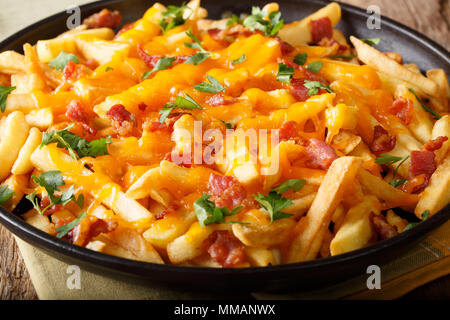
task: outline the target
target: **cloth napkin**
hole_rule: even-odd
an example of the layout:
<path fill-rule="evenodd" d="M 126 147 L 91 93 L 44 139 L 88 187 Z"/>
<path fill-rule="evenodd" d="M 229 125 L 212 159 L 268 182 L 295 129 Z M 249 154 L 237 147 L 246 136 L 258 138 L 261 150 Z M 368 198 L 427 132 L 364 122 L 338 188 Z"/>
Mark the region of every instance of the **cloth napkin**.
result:
<path fill-rule="evenodd" d="M 450 221 L 448 221 L 419 244 L 390 263 L 381 266 L 381 289 L 367 289 L 366 281 L 370 275 L 365 274 L 345 281 L 317 289 L 284 294 L 252 293 L 253 297 L 257 299 L 392 299 L 400 297 L 410 291 L 428 282 L 450 273 Z M 179 290 L 158 285 L 147 287 L 113 279 L 80 269 L 80 289 L 69 289 L 67 282 L 72 274 L 68 265 L 44 253 L 21 240 L 16 238 L 17 243 L 21 252 L 39 299 L 148 299 L 152 300 L 165 299 L 213 299 L 228 298 L 226 296 L 204 292 L 200 293 L 193 291 Z"/>

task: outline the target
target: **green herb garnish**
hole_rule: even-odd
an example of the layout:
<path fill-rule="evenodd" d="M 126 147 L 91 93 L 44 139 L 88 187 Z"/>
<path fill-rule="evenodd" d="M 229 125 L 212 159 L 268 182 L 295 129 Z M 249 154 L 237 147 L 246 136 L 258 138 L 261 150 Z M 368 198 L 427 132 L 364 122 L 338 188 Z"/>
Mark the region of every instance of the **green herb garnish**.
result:
<path fill-rule="evenodd" d="M 209 75 L 207 75 L 207 79 L 209 83 L 205 81 L 199 84 L 194 86 L 195 89 L 200 92 L 215 93 L 223 92 L 226 88 L 219 83 L 215 78 Z"/>
<path fill-rule="evenodd" d="M 366 39 L 359 39 L 363 42 L 371 46 L 375 46 L 379 44 L 381 40 L 381 38 L 370 38 Z"/>
<path fill-rule="evenodd" d="M 269 20 L 265 20 L 265 14 L 259 7 L 253 6 L 251 15 L 247 16 L 242 23 L 247 28 L 252 31 L 258 30 L 264 32 L 265 36 L 276 36 L 279 31 L 284 25 L 284 21 L 281 17 L 281 12 L 277 11 L 278 12 L 271 12 L 269 15 Z"/>
<path fill-rule="evenodd" d="M 306 63 L 307 57 L 307 53 L 299 53 L 301 54 L 297 54 L 294 58 L 294 63 L 296 63 L 298 65 L 304 65 Z"/>
<path fill-rule="evenodd" d="M 146 79 L 152 74 L 157 71 L 164 70 L 170 67 L 172 64 L 176 59 L 172 57 L 161 57 L 156 63 L 151 71 L 148 71 L 143 74 L 142 79 Z"/>
<path fill-rule="evenodd" d="M 201 226 L 203 227 L 210 224 L 214 223 L 219 224 L 225 222 L 225 217 L 235 215 L 244 207 L 240 206 L 234 208 L 230 211 L 228 208 L 224 207 L 220 208 L 216 207 L 215 203 L 209 200 L 210 195 L 204 193 L 199 199 L 194 202 L 194 211 Z M 239 222 L 229 222 L 232 223 L 241 223 Z"/>
<path fill-rule="evenodd" d="M 56 69 L 57 70 L 64 70 L 64 69 L 66 65 L 69 61 L 72 61 L 77 64 L 79 63 L 79 60 L 76 55 L 68 53 L 67 53 L 62 50 L 57 57 L 52 60 L 49 62 L 49 66 Z"/>
<path fill-rule="evenodd" d="M 317 61 L 313 62 L 309 64 L 308 64 L 306 68 L 312 72 L 316 73 L 322 68 L 323 64 L 321 61 Z"/>
<path fill-rule="evenodd" d="M 2 113 L 5 112 L 6 108 L 6 103 L 8 95 L 14 90 L 17 88 L 15 86 L 11 87 L 5 86 L 0 86 L 0 110 Z"/>
<path fill-rule="evenodd" d="M 159 111 L 160 117 L 160 122 L 163 123 L 166 119 L 173 109 L 178 108 L 188 110 L 199 109 L 203 109 L 192 97 L 185 93 L 184 92 L 185 97 L 181 96 L 177 96 L 175 102 L 170 102 L 165 104 L 163 108 Z"/>
<path fill-rule="evenodd" d="M 231 63 L 233 66 L 240 63 L 244 62 L 246 59 L 246 55 L 244 54 L 242 55 L 237 59 L 233 60 Z"/>
<path fill-rule="evenodd" d="M 0 187 L 0 205 L 2 205 L 8 201 L 12 196 L 14 193 L 13 191 L 9 189 L 6 185 Z"/>
<path fill-rule="evenodd" d="M 318 81 L 313 81 L 305 80 L 304 82 L 304 86 L 309 89 L 308 94 L 310 96 L 316 95 L 318 93 L 319 89 L 324 89 L 328 91 L 330 93 L 334 92 L 333 91 L 329 86 L 322 83 Z"/>
<path fill-rule="evenodd" d="M 294 74 L 294 68 L 286 65 L 287 64 L 281 63 L 278 64 L 277 81 L 279 81 L 288 84 L 290 84 L 290 80 Z"/>
<path fill-rule="evenodd" d="M 59 238 L 61 238 L 65 236 L 70 231 L 75 227 L 86 217 L 86 213 L 84 211 L 80 216 L 69 223 L 60 227 L 56 228 L 55 230 L 57 233 L 56 237 Z"/>
<path fill-rule="evenodd" d="M 418 222 L 411 222 L 402 230 L 405 231 L 406 231 L 414 227 L 420 223 Z M 425 210 L 421 215 L 423 221 L 427 220 L 429 216 L 430 212 L 429 210 Z"/>
<path fill-rule="evenodd" d="M 435 119 L 440 119 L 441 117 L 441 115 L 440 115 L 431 108 L 424 104 L 421 99 L 420 100 L 416 93 L 412 88 L 409 88 L 409 90 L 415 97 L 421 105 L 424 110 L 429 113 L 433 115 Z"/>
<path fill-rule="evenodd" d="M 168 6 L 166 11 L 162 13 L 162 18 L 159 24 L 163 32 L 164 33 L 180 25 L 183 25 L 186 21 L 187 20 L 183 18 L 184 10 L 187 10 L 185 9 L 191 10 L 189 7 L 183 4 L 184 5 L 178 6 L 170 5 Z"/>

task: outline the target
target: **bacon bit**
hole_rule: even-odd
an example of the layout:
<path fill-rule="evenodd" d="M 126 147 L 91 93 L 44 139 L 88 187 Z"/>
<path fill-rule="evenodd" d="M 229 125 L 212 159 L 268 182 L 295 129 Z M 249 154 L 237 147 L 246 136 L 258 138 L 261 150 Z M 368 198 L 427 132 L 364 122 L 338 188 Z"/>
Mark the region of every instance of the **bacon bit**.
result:
<path fill-rule="evenodd" d="M 122 18 L 120 12 L 116 10 L 112 11 L 107 9 L 103 9 L 99 12 L 94 14 L 83 20 L 83 24 L 87 26 L 88 29 L 107 27 L 112 29 L 116 28 L 120 25 Z"/>
<path fill-rule="evenodd" d="M 159 55 L 155 55 L 153 56 L 146 53 L 142 47 L 141 44 L 138 44 L 137 47 L 137 51 L 139 56 L 149 68 L 153 69 L 153 68 L 159 59 L 163 56 Z"/>
<path fill-rule="evenodd" d="M 441 148 L 444 142 L 448 140 L 448 137 L 444 136 L 438 136 L 438 137 L 425 143 L 425 144 L 423 147 L 424 150 L 429 151 L 435 151 Z"/>
<path fill-rule="evenodd" d="M 165 123 L 161 123 L 158 121 L 152 121 L 146 128 L 148 131 L 153 132 L 160 130 L 163 130 L 168 128 L 168 127 Z"/>
<path fill-rule="evenodd" d="M 245 260 L 244 245 L 229 231 L 215 231 L 203 242 L 203 246 L 212 259 L 224 267 L 232 267 L 239 264 L 243 263 Z"/>
<path fill-rule="evenodd" d="M 422 192 L 425 188 L 428 185 L 429 181 L 428 177 L 424 174 L 417 175 L 419 176 L 414 177 L 409 180 L 404 184 L 403 184 L 401 188 L 403 192 L 412 194 L 416 194 Z"/>
<path fill-rule="evenodd" d="M 156 221 L 164 218 L 166 218 L 164 217 L 170 214 L 176 214 L 175 207 L 173 207 L 171 206 L 160 212 L 155 214 Z"/>
<path fill-rule="evenodd" d="M 125 24 L 117 33 L 114 38 L 115 39 L 123 33 L 133 28 L 135 24 L 136 23 L 127 23 L 129 24 Z"/>
<path fill-rule="evenodd" d="M 381 126 L 377 124 L 374 128 L 374 138 L 370 146 L 371 151 L 375 153 L 379 153 L 391 151 L 395 146 L 396 142 L 396 137 L 394 136 L 390 136 L 386 130 Z"/>
<path fill-rule="evenodd" d="M 147 106 L 145 103 L 141 102 L 141 104 L 140 102 L 138 106 L 139 110 L 141 110 L 143 112 L 146 110 Z"/>
<path fill-rule="evenodd" d="M 94 70 L 98 67 L 98 63 L 93 59 L 89 59 L 83 64 L 92 70 Z"/>
<path fill-rule="evenodd" d="M 279 42 L 280 46 L 281 52 L 283 56 L 288 54 L 292 52 L 294 49 L 294 47 L 287 42 L 282 40 L 281 38 L 277 37 L 275 37 L 275 41 L 276 40 Z"/>
<path fill-rule="evenodd" d="M 205 102 L 211 106 L 222 106 L 232 104 L 236 102 L 238 100 L 236 99 L 225 99 L 223 93 L 219 93 L 215 94 L 207 100 Z"/>
<path fill-rule="evenodd" d="M 81 101 L 77 100 L 73 100 L 67 105 L 67 109 L 65 114 L 67 118 L 69 118 L 71 121 L 81 123 L 83 127 L 89 134 L 94 135 L 96 134 L 96 130 L 89 125 L 89 116 L 83 109 L 83 107 Z"/>
<path fill-rule="evenodd" d="M 434 160 L 435 156 L 434 152 L 430 151 L 412 151 L 410 159 L 410 177 L 414 177 L 419 175 L 424 174 L 429 178 L 430 178 L 436 169 L 436 165 Z"/>
<path fill-rule="evenodd" d="M 306 141 L 301 137 L 299 135 L 300 127 L 298 123 L 294 121 L 285 121 L 279 131 L 279 140 L 282 141 L 293 140 L 298 144 L 305 145 Z"/>
<path fill-rule="evenodd" d="M 63 71 L 64 77 L 65 80 L 69 80 L 72 76 L 74 73 L 76 69 L 76 64 L 74 61 L 70 60 L 65 66 Z"/>
<path fill-rule="evenodd" d="M 106 221 L 98 218 L 94 216 L 87 216 L 76 226 L 72 230 L 68 232 L 67 236 L 68 240 L 74 244 L 81 246 L 84 246 L 97 236 L 102 233 L 108 233 L 113 231 L 117 228 L 118 224 L 116 220 L 110 220 Z"/>
<path fill-rule="evenodd" d="M 290 91 L 292 95 L 293 95 L 295 99 L 301 102 L 306 101 L 309 97 L 308 93 L 309 89 L 304 86 L 304 83 L 305 79 L 291 79 Z"/>
<path fill-rule="evenodd" d="M 247 194 L 245 189 L 237 179 L 231 176 L 222 176 L 212 173 L 209 178 L 208 189 L 210 196 L 211 194 L 212 199 L 218 207 L 226 207 L 230 210 L 239 205 L 245 199 Z"/>
<path fill-rule="evenodd" d="M 168 127 L 173 127 L 174 123 L 182 117 L 183 115 L 187 114 L 191 115 L 190 114 L 189 112 L 177 112 L 169 114 L 169 115 L 165 121 Z"/>
<path fill-rule="evenodd" d="M 327 17 L 324 17 L 317 20 L 311 20 L 310 22 L 312 39 L 313 43 L 317 43 L 325 37 L 329 38 L 330 39 L 332 38 L 333 32 L 331 20 Z"/>
<path fill-rule="evenodd" d="M 117 121 L 120 123 L 127 121 L 133 121 L 133 115 L 128 111 L 125 108 L 122 104 L 116 104 L 111 107 L 106 113 L 106 115 L 112 119 L 112 120 Z"/>
<path fill-rule="evenodd" d="M 338 158 L 338 157 L 334 149 L 329 145 L 323 141 L 315 139 L 310 139 L 309 144 L 306 149 L 307 158 L 306 164 L 309 168 L 325 170 L 329 168 L 334 160 Z"/>
<path fill-rule="evenodd" d="M 223 30 L 222 30 L 218 28 L 207 29 L 208 34 L 215 40 L 217 41 L 222 40 L 224 35 L 221 35 L 221 34 Z"/>
<path fill-rule="evenodd" d="M 411 100 L 403 97 L 398 97 L 389 108 L 389 113 L 390 113 L 398 117 L 405 125 L 409 125 L 412 119 L 413 115 L 413 104 Z"/>
<path fill-rule="evenodd" d="M 394 226 L 392 226 L 389 224 L 384 216 L 379 214 L 374 214 L 372 211 L 370 215 L 370 220 L 373 227 L 381 240 L 385 240 L 393 237 L 397 235 L 398 233 Z"/>
<path fill-rule="evenodd" d="M 53 205 L 47 209 L 44 213 L 44 215 L 48 216 L 62 209 L 63 206 L 59 204 L 55 205 Z M 50 199 L 48 196 L 44 196 L 46 197 L 43 197 L 40 203 L 40 209 L 42 210 L 46 208 L 46 207 L 50 205 Z"/>

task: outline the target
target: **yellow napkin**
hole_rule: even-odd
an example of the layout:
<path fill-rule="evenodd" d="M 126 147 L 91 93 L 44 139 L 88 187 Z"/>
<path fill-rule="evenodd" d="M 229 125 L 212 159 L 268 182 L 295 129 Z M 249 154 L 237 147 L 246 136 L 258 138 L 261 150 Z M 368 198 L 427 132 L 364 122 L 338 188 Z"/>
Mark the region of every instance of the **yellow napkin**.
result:
<path fill-rule="evenodd" d="M 368 290 L 366 284 L 369 275 L 362 275 L 343 282 L 312 290 L 281 294 L 253 293 L 254 297 L 258 299 L 391 299 L 399 297 L 419 286 L 450 273 L 450 220 L 415 247 L 388 264 L 381 266 L 381 289 Z M 80 289 L 68 289 L 67 282 L 72 273 L 68 273 L 68 265 L 40 251 L 21 240 L 16 238 L 17 243 L 21 252 L 39 299 L 149 299 L 153 300 L 162 299 L 207 299 L 226 298 L 228 297 L 205 292 L 192 292 L 156 285 L 149 287 L 111 279 L 81 269 Z"/>

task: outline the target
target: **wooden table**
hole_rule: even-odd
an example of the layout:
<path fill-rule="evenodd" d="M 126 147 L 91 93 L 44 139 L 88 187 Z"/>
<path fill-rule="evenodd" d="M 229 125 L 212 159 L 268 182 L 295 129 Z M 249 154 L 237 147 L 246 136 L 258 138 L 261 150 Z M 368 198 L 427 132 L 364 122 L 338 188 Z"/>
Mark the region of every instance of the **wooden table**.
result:
<path fill-rule="evenodd" d="M 450 50 L 450 33 L 449 29 L 450 23 L 450 0 L 341 0 L 341 2 L 352 4 L 364 8 L 374 4 L 379 6 L 383 15 L 390 17 L 425 34 Z M 12 236 L 4 227 L 0 226 L 0 299 L 38 299 L 20 254 Z M 420 287 L 406 295 L 403 299 L 450 299 L 450 275 Z M 72 0 L 70 3 L 87 2 L 82 0 L 77 1 Z M 14 6 L 12 2 L 8 7 Z M 61 6 L 62 10 L 66 7 Z M 37 0 L 33 2 L 40 2 Z"/>

